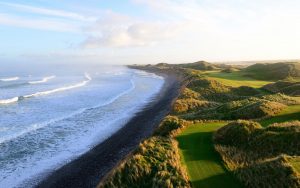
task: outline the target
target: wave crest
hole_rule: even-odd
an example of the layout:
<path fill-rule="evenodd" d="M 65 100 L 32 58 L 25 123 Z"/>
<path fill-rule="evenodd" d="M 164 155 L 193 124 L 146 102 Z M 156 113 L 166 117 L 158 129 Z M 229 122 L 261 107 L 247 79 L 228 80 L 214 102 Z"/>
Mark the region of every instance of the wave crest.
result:
<path fill-rule="evenodd" d="M 31 84 L 35 84 L 44 83 L 50 80 L 55 78 L 56 77 L 54 74 L 53 76 L 45 77 L 41 80 L 35 81 L 30 81 L 27 83 Z"/>
<path fill-rule="evenodd" d="M 0 100 L 0 104 L 8 104 L 16 102 L 19 100 L 19 97 L 12 97 L 14 98 Z"/>
<path fill-rule="evenodd" d="M 19 79 L 19 77 L 10 77 L 8 78 L 4 78 L 0 79 L 0 81 L 6 82 L 11 81 L 15 81 Z"/>
<path fill-rule="evenodd" d="M 92 80 L 92 79 L 89 74 L 85 73 L 85 78 L 87 79 L 79 83 L 72 85 L 64 87 L 54 89 L 46 91 L 37 92 L 32 94 L 16 97 L 12 97 L 14 98 L 0 100 L 0 104 L 8 104 L 17 102 L 25 98 L 37 97 L 39 96 L 51 94 L 58 92 L 69 90 L 77 88 L 84 86 L 89 82 Z"/>

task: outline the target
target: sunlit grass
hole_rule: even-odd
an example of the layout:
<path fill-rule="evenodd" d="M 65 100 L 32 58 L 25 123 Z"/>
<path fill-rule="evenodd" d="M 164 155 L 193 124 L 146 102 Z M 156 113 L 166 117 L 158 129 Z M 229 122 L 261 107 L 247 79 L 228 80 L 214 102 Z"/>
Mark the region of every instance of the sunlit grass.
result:
<path fill-rule="evenodd" d="M 299 174 L 300 172 L 300 157 L 299 157 L 292 159 L 290 162 L 290 163 Z"/>
<path fill-rule="evenodd" d="M 212 77 L 225 85 L 235 87 L 243 86 L 247 86 L 257 88 L 259 88 L 267 84 L 271 83 L 273 82 L 268 81 L 256 80 L 250 77 L 243 75 L 243 72 L 239 71 L 234 72 L 230 73 L 225 73 L 216 71 L 212 71 L 210 72 L 206 72 L 206 75 L 210 77 Z"/>
<path fill-rule="evenodd" d="M 293 106 L 289 106 L 282 111 L 282 112 L 275 116 L 261 121 L 260 122 L 262 126 L 267 126 L 274 123 L 280 123 L 290 121 L 296 120 L 300 120 L 300 105 L 291 105 Z"/>
<path fill-rule="evenodd" d="M 213 132 L 227 123 L 225 122 L 212 123 L 198 124 L 190 126 L 183 131 L 177 138 L 179 143 L 179 147 L 183 165 L 186 166 L 193 187 L 213 188 L 226 187 L 241 187 L 239 183 L 235 178 L 225 167 L 222 162 L 220 155 L 215 151 L 212 139 Z"/>

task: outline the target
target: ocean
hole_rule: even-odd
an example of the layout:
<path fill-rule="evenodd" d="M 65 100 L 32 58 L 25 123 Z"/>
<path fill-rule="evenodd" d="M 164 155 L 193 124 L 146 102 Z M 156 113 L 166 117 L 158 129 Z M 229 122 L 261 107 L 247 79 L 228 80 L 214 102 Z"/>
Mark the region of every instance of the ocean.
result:
<path fill-rule="evenodd" d="M 164 82 L 163 78 L 154 74 L 126 68 L 121 66 L 103 67 L 65 69 L 53 68 L 37 70 L 0 71 L 0 187 L 33 187 L 42 179 L 56 169 L 78 157 L 106 139 L 121 128 L 140 110 L 153 100 L 160 90 Z"/>

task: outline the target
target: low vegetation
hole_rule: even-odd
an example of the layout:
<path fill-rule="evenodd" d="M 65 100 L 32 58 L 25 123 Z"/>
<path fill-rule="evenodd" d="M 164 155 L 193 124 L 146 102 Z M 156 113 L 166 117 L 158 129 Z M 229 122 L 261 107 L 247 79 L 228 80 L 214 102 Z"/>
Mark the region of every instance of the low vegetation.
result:
<path fill-rule="evenodd" d="M 262 88 L 273 93 L 281 93 L 292 96 L 300 96 L 300 82 L 284 81 L 278 81 L 278 82 L 266 85 Z"/>
<path fill-rule="evenodd" d="M 300 187 L 300 177 L 297 171 L 291 166 L 290 162 L 291 156 L 300 156 L 300 123 L 298 121 L 271 125 L 263 129 L 259 123 L 248 121 L 236 121 L 238 122 L 233 122 L 221 128 L 213 136 L 216 150 L 221 154 L 223 160 L 228 168 L 248 187 Z"/>
<path fill-rule="evenodd" d="M 244 71 L 246 75 L 254 78 L 260 80 L 282 80 L 287 79 L 296 78 L 300 77 L 300 64 L 296 62 L 292 62 L 288 63 L 287 62 L 283 63 L 276 63 L 270 64 L 272 63 L 264 64 L 258 64 L 252 65 L 243 70 Z"/>
<path fill-rule="evenodd" d="M 190 183 L 186 171 L 182 166 L 180 162 L 180 158 L 177 147 L 177 142 L 173 137 L 178 131 L 189 124 L 187 121 L 181 120 L 176 117 L 169 116 L 165 118 L 152 137 L 142 142 L 137 149 L 112 171 L 106 179 L 99 184 L 98 188 L 103 188 L 122 187 L 126 188 L 149 187 L 181 187 L 186 188 L 190 187 Z"/>
<path fill-rule="evenodd" d="M 272 81 L 258 80 L 248 76 L 241 70 L 242 71 L 236 71 L 229 73 L 225 73 L 221 71 L 205 72 L 205 76 L 206 75 L 220 82 L 225 85 L 234 87 L 245 86 L 256 88 L 259 88 L 267 84 L 273 83 Z"/>
<path fill-rule="evenodd" d="M 141 67 L 136 65 L 132 68 L 162 72 L 179 76 L 185 80 L 184 87 L 174 104 L 170 115 L 160 124 L 151 137 L 142 142 L 136 150 L 115 168 L 98 187 L 217 187 L 300 187 L 300 122 L 295 120 L 300 120 L 300 99 L 299 94 L 300 67 L 298 63 L 255 64 L 246 68 L 235 66 L 216 64 L 201 61 L 196 63 L 174 65 L 163 63 Z"/>
<path fill-rule="evenodd" d="M 144 141 L 134 153 L 134 154 L 125 161 L 119 165 L 119 166 L 107 180 L 102 184 L 98 187 L 105 187 L 109 188 L 116 187 L 126 187 L 130 188 L 139 187 L 190 187 L 187 176 L 181 166 L 179 156 L 176 149 L 177 148 L 176 144 L 171 138 L 161 137 L 154 136 Z"/>
<path fill-rule="evenodd" d="M 212 141 L 212 135 L 214 131 L 221 127 L 226 123 L 223 122 L 213 122 L 209 123 L 201 123 L 190 126 L 182 131 L 177 137 L 179 144 L 180 153 L 182 158 L 182 162 L 186 167 L 193 187 L 211 188 L 228 187 L 233 188 L 237 187 L 241 187 L 241 185 L 237 179 L 228 171 L 224 165 L 220 156 L 215 150 Z"/>

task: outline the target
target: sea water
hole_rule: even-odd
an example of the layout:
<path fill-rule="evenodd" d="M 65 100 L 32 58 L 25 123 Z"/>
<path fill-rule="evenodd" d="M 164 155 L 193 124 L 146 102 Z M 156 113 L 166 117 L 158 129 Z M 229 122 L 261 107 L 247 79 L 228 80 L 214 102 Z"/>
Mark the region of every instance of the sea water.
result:
<path fill-rule="evenodd" d="M 160 90 L 164 82 L 163 78 L 153 74 L 122 67 L 99 67 L 90 69 L 78 69 L 70 71 L 64 71 L 55 69 L 32 72 L 28 71 L 0 72 L 0 187 L 32 187 L 54 170 L 78 157 L 106 139 L 125 125 L 131 117 L 150 102 Z"/>

